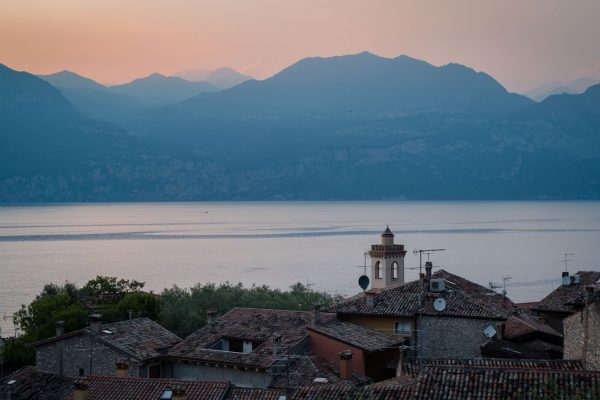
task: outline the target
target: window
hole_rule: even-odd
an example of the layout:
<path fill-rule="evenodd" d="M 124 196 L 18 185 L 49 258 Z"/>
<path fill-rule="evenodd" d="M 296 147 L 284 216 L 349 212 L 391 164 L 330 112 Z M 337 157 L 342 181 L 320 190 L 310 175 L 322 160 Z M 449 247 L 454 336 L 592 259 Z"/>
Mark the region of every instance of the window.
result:
<path fill-rule="evenodd" d="M 378 260 L 375 265 L 376 278 L 378 279 L 382 279 L 383 277 L 383 273 L 381 264 Z"/>
<path fill-rule="evenodd" d="M 83 377 L 85 374 L 84 368 L 79 368 L 78 371 L 78 375 L 81 377 Z"/>
<path fill-rule="evenodd" d="M 161 376 L 161 371 L 160 364 L 153 364 L 155 365 L 150 365 L 148 369 L 148 377 L 151 378 L 160 378 Z"/>
<path fill-rule="evenodd" d="M 251 353 L 261 342 L 258 341 L 254 342 L 250 340 L 239 339 L 233 338 L 222 338 L 207 348 L 211 350 L 224 351 L 243 353 Z"/>
<path fill-rule="evenodd" d="M 229 351 L 233 352 L 237 352 L 242 353 L 243 351 L 243 342 L 242 340 L 232 339 L 230 337 L 229 342 Z"/>
<path fill-rule="evenodd" d="M 395 260 L 392 264 L 391 270 L 392 274 L 392 279 L 398 279 L 398 264 Z"/>
<path fill-rule="evenodd" d="M 248 341 L 243 341 L 243 353 L 248 353 L 252 352 L 253 348 L 253 346 L 252 342 Z"/>
<path fill-rule="evenodd" d="M 163 392 L 161 395 L 160 400 L 171 400 L 172 398 L 173 392 L 171 388 L 167 387 Z"/>
<path fill-rule="evenodd" d="M 405 336 L 411 334 L 411 322 L 409 321 L 398 321 L 396 322 L 395 323 L 395 334 L 397 335 L 401 335 Z"/>

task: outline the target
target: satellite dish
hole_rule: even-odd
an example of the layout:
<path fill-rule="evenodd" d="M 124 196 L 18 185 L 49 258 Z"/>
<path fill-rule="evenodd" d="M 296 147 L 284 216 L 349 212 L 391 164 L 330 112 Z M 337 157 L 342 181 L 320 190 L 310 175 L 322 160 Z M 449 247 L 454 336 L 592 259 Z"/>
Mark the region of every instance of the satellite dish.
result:
<path fill-rule="evenodd" d="M 484 330 L 483 332 L 486 337 L 491 338 L 495 336 L 497 332 L 496 331 L 491 325 L 488 325 Z"/>
<path fill-rule="evenodd" d="M 445 310 L 446 306 L 446 302 L 444 298 L 437 298 L 434 302 L 434 308 L 437 312 L 441 312 Z"/>
<path fill-rule="evenodd" d="M 363 275 L 359 278 L 358 283 L 359 285 L 362 289 L 364 291 L 368 288 L 370 281 L 368 277 L 369 276 Z"/>

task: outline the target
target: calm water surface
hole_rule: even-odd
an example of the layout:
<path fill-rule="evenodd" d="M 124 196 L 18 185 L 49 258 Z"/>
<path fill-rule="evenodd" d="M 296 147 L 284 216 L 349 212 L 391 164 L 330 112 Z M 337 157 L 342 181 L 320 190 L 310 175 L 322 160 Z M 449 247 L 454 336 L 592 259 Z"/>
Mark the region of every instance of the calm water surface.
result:
<path fill-rule="evenodd" d="M 32 300 L 46 282 L 62 283 L 67 280 L 81 285 L 98 274 L 145 281 L 147 289 L 157 291 L 172 285 L 187 287 L 199 282 L 236 282 L 264 284 L 283 289 L 298 281 L 312 283 L 314 289 L 349 295 L 359 290 L 356 281 L 362 273 L 363 254 L 370 244 L 379 242 L 379 235 L 388 223 L 396 235 L 396 241 L 405 245 L 408 251 L 405 266 L 418 266 L 418 258 L 410 251 L 421 248 L 447 248 L 433 257 L 434 264 L 484 285 L 490 281 L 501 282 L 503 275 L 513 276 L 508 295 L 518 301 L 538 300 L 558 285 L 564 265 L 560 262 L 565 252 L 576 253 L 568 270 L 600 269 L 600 202 L 325 202 L 321 203 L 268 202 L 264 203 L 151 203 L 0 206 L 0 325 L 3 337 L 14 333 L 10 317 L 16 309 Z M 406 279 L 416 279 L 419 270 L 407 270 Z"/>

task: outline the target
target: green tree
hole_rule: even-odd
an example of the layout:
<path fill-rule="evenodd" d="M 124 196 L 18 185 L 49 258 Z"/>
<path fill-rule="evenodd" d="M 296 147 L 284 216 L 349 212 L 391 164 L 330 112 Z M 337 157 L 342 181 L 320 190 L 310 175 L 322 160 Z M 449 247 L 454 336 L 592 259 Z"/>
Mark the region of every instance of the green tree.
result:
<path fill-rule="evenodd" d="M 45 285 L 41 293 L 27 306 L 22 305 L 20 310 L 13 315 L 14 326 L 20 331 L 21 335 L 6 345 L 3 351 L 3 356 L 13 368 L 34 363 L 34 351 L 25 345 L 53 336 L 55 334 L 56 322 L 61 320 L 65 322 L 65 330 L 70 331 L 79 329 L 85 326 L 88 314 L 83 305 L 79 302 L 75 285 L 70 283 L 66 283 L 62 286 L 51 284 Z"/>
<path fill-rule="evenodd" d="M 183 337 L 188 335 L 206 324 L 206 310 L 213 308 L 222 314 L 236 307 L 266 308 L 296 310 L 309 310 L 316 304 L 330 305 L 335 301 L 334 297 L 325 293 L 312 291 L 301 283 L 296 283 L 287 291 L 272 289 L 265 285 L 246 287 L 241 283 L 234 284 L 228 282 L 218 285 L 210 283 L 206 284 L 198 284 L 187 290 L 176 286 L 164 290 L 161 295 L 162 302 L 159 320 L 165 327 Z"/>
<path fill-rule="evenodd" d="M 130 309 L 133 317 L 147 317 L 156 320 L 160 309 L 160 300 L 158 296 L 150 293 L 140 292 L 145 283 L 133 280 L 118 279 L 114 277 L 99 276 L 87 282 L 80 290 L 74 284 L 67 282 L 62 285 L 46 284 L 39 295 L 27 306 L 23 305 L 13 316 L 14 324 L 20 334 L 15 340 L 8 343 L 3 350 L 3 356 L 14 369 L 34 362 L 34 353 L 28 344 L 54 336 L 56 331 L 56 321 L 65 321 L 65 333 L 87 326 L 89 314 L 93 312 L 102 313 L 104 321 L 113 322 L 128 319 Z"/>

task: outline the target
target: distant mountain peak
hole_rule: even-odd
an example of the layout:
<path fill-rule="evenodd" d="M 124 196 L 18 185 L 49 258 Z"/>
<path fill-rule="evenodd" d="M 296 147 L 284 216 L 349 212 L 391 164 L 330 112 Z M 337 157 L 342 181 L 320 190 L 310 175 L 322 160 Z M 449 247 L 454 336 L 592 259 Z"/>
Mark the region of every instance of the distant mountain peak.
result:
<path fill-rule="evenodd" d="M 44 75 L 38 75 L 38 77 L 48 82 L 58 88 L 81 89 L 91 89 L 102 90 L 107 88 L 105 86 L 89 78 L 68 70 L 62 70 L 55 73 Z"/>
<path fill-rule="evenodd" d="M 156 72 L 144 77 L 134 79 L 131 83 L 138 81 L 151 80 L 161 80 L 168 79 L 168 77 L 160 73 Z"/>
<path fill-rule="evenodd" d="M 192 69 L 184 70 L 179 72 L 174 76 L 194 82 L 203 81 L 207 82 L 221 89 L 226 89 L 237 85 L 243 82 L 254 79 L 252 76 L 243 74 L 229 67 L 221 67 L 214 70 Z"/>

